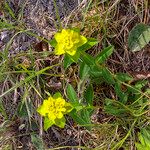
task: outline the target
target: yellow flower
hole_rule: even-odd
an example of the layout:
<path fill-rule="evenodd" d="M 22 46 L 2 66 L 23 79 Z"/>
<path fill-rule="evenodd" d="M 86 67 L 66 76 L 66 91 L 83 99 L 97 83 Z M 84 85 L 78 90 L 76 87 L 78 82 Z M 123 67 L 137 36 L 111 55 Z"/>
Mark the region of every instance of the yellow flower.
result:
<path fill-rule="evenodd" d="M 67 53 L 72 56 L 76 54 L 77 48 L 81 46 L 87 42 L 87 41 L 86 37 L 85 37 L 81 35 L 77 32 L 73 30 L 69 29 L 62 29 L 61 33 L 56 33 L 54 37 L 57 43 L 56 47 L 55 48 L 55 53 L 56 55 L 60 55 L 66 53 Z"/>
<path fill-rule="evenodd" d="M 49 99 L 44 100 L 42 105 L 37 109 L 37 112 L 41 114 L 41 116 L 46 117 L 51 123 L 51 125 L 55 124 L 58 125 L 56 124 L 59 120 L 63 120 L 64 122 L 65 117 L 64 119 L 64 114 L 65 114 L 69 113 L 72 109 L 72 108 L 71 104 L 66 102 L 61 96 L 62 95 L 57 96 L 57 98 L 51 97 L 47 98 Z"/>

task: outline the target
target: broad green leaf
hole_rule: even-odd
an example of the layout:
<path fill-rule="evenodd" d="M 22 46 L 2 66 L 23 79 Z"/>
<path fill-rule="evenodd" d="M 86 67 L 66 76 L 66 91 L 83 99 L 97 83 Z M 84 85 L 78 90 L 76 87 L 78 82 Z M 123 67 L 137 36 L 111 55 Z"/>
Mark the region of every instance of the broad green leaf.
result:
<path fill-rule="evenodd" d="M 81 109 L 83 109 L 84 106 L 81 104 L 77 104 L 79 105 L 75 105 L 74 108 L 78 113 Z"/>
<path fill-rule="evenodd" d="M 89 66 L 96 64 L 95 63 L 95 61 L 93 57 L 87 53 L 83 52 L 79 53 L 81 54 L 80 57 L 84 63 L 85 63 Z"/>
<path fill-rule="evenodd" d="M 85 129 L 86 127 L 89 131 L 91 128 L 90 124 L 91 126 L 91 109 L 85 109 L 87 108 L 83 109 L 82 109 L 80 113 L 80 115 L 82 118 L 83 120 L 84 118 L 85 124 Z"/>
<path fill-rule="evenodd" d="M 77 62 L 80 56 L 80 52 L 78 50 L 75 54 L 75 55 L 72 56 L 68 54 L 68 55 L 72 60 L 73 62 Z"/>
<path fill-rule="evenodd" d="M 126 110 L 122 108 L 118 109 L 119 108 L 109 105 L 111 106 L 104 106 L 104 109 L 106 113 L 116 116 L 121 116 L 126 113 Z"/>
<path fill-rule="evenodd" d="M 144 146 L 138 143 L 135 143 L 135 145 L 137 149 L 138 150 L 150 150 L 150 147 L 148 146 Z"/>
<path fill-rule="evenodd" d="M 88 42 L 87 42 L 91 47 L 99 43 L 97 39 L 92 38 L 88 38 Z"/>
<path fill-rule="evenodd" d="M 65 54 L 64 59 L 64 68 L 65 70 L 74 62 L 68 54 Z"/>
<path fill-rule="evenodd" d="M 60 119 L 56 119 L 55 121 L 55 125 L 61 128 L 64 128 L 66 123 L 66 119 L 63 117 Z"/>
<path fill-rule="evenodd" d="M 116 100 L 112 100 L 107 98 L 105 100 L 105 104 L 104 109 L 106 113 L 111 114 L 117 116 L 122 116 L 126 114 L 127 112 L 128 111 L 123 108 L 121 108 L 123 107 L 114 101 Z"/>
<path fill-rule="evenodd" d="M 134 78 L 129 75 L 125 73 L 117 73 L 116 76 L 117 79 L 123 82 L 129 81 L 134 80 L 132 79 Z"/>
<path fill-rule="evenodd" d="M 94 65 L 90 67 L 90 74 L 93 78 L 97 78 L 102 77 L 102 68 L 101 68 L 96 65 Z"/>
<path fill-rule="evenodd" d="M 57 44 L 57 42 L 53 37 L 53 39 L 49 41 L 49 44 L 53 47 L 55 48 Z"/>
<path fill-rule="evenodd" d="M 31 134 L 31 141 L 36 149 L 37 150 L 44 150 L 44 144 L 42 138 L 40 137 L 36 134 Z"/>
<path fill-rule="evenodd" d="M 114 84 L 115 82 L 112 74 L 107 68 L 103 68 L 102 71 L 102 75 L 106 82 L 110 84 Z"/>
<path fill-rule="evenodd" d="M 80 64 L 80 70 L 79 75 L 81 80 L 85 79 L 89 74 L 90 68 L 88 65 L 83 62 L 81 63 Z"/>
<path fill-rule="evenodd" d="M 74 121 L 80 125 L 82 125 L 86 124 L 85 120 L 79 116 L 79 113 L 78 115 L 76 111 L 72 111 L 69 115 L 71 116 Z"/>
<path fill-rule="evenodd" d="M 76 123 L 82 126 L 86 126 L 84 127 L 87 128 L 89 130 L 92 128 L 88 125 L 91 124 L 90 117 L 88 113 L 91 113 L 87 111 L 85 113 L 85 109 L 84 111 L 82 109 L 80 112 L 76 112 L 75 110 L 73 111 L 69 114 Z M 82 114 L 81 112 L 82 110 Z M 84 116 L 83 114 L 84 113 Z"/>
<path fill-rule="evenodd" d="M 72 30 L 79 33 L 80 35 L 80 29 L 78 28 L 71 28 L 71 30 Z"/>
<path fill-rule="evenodd" d="M 67 89 L 67 96 L 70 102 L 70 103 L 75 104 L 79 104 L 79 100 L 78 99 L 77 94 L 71 84 L 68 84 Z"/>
<path fill-rule="evenodd" d="M 105 62 L 109 56 L 113 53 L 114 47 L 112 46 L 110 46 L 108 47 L 103 50 L 101 51 L 103 52 L 101 52 L 96 56 L 95 61 L 96 63 L 100 63 L 101 64 Z"/>
<path fill-rule="evenodd" d="M 84 94 L 84 97 L 88 105 L 93 106 L 93 101 L 94 95 L 93 86 L 90 84 L 87 88 Z"/>
<path fill-rule="evenodd" d="M 50 128 L 53 124 L 54 126 L 54 122 L 52 121 L 47 117 L 45 117 L 44 120 L 44 130 L 47 131 L 49 127 Z"/>
<path fill-rule="evenodd" d="M 142 145 L 146 145 L 144 137 L 142 133 L 142 131 L 138 136 L 140 141 Z"/>
<path fill-rule="evenodd" d="M 54 100 L 55 99 L 56 99 L 60 97 L 62 97 L 61 93 L 57 92 L 53 95 Z"/>
<path fill-rule="evenodd" d="M 88 38 L 88 39 L 87 43 L 86 43 L 77 49 L 80 51 L 85 51 L 89 49 L 95 45 L 98 44 L 98 43 L 97 39 L 92 38 Z"/>
<path fill-rule="evenodd" d="M 137 25 L 131 30 L 131 31 L 129 35 L 128 41 L 128 45 L 131 51 L 136 52 L 134 51 L 139 51 L 147 45 L 150 41 L 150 26 L 146 25 L 142 23 L 141 23 Z"/>
<path fill-rule="evenodd" d="M 143 136 L 145 145 L 149 146 L 150 148 L 150 131 L 147 127 L 147 129 L 143 128 L 142 130 L 141 128 L 141 136 Z"/>
<path fill-rule="evenodd" d="M 104 109 L 106 113 L 116 116 L 121 116 L 126 113 L 126 110 L 122 108 L 119 109 L 113 106 L 104 106 Z"/>
<path fill-rule="evenodd" d="M 150 130 L 144 128 L 142 129 L 141 130 L 141 131 L 138 135 L 140 142 L 141 143 L 135 143 L 135 144 L 137 148 L 137 150 L 149 150 L 150 148 Z"/>

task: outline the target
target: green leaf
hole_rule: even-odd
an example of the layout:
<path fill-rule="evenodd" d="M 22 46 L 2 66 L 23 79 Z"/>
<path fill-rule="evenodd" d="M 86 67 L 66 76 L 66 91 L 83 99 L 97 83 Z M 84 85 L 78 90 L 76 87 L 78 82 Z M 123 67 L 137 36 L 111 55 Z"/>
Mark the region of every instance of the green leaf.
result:
<path fill-rule="evenodd" d="M 67 89 L 67 96 L 71 104 L 72 102 L 73 106 L 80 103 L 79 102 L 79 101 L 76 93 L 74 89 L 71 84 L 68 84 Z"/>
<path fill-rule="evenodd" d="M 78 50 L 75 54 L 75 55 L 72 56 L 68 54 L 68 55 L 73 62 L 77 62 L 80 56 L 80 52 Z"/>
<path fill-rule="evenodd" d="M 149 150 L 150 148 L 150 130 L 148 129 L 143 128 L 142 130 L 141 128 L 141 131 L 138 135 L 140 142 L 141 143 L 137 143 L 135 144 L 137 148 L 137 150 Z"/>
<path fill-rule="evenodd" d="M 90 55 L 84 52 L 79 53 L 81 54 L 81 57 L 80 57 L 84 63 L 85 63 L 89 66 L 96 64 L 95 63 L 95 62 L 94 58 Z"/>
<path fill-rule="evenodd" d="M 54 122 L 47 117 L 45 117 L 44 120 L 44 130 L 47 131 L 47 129 L 51 127 L 53 124 L 54 126 Z"/>
<path fill-rule="evenodd" d="M 97 78 L 102 77 L 102 68 L 101 68 L 96 65 L 94 65 L 90 67 L 90 74 L 93 78 Z"/>
<path fill-rule="evenodd" d="M 60 119 L 56 119 L 55 121 L 55 125 L 61 128 L 64 128 L 66 123 L 66 119 L 63 117 Z"/>
<path fill-rule="evenodd" d="M 69 113 L 74 109 L 72 105 L 69 103 L 70 104 L 66 104 L 65 107 L 66 110 L 64 114 L 68 114 Z"/>
<path fill-rule="evenodd" d="M 75 122 L 79 124 L 79 125 L 83 125 L 86 124 L 85 120 L 79 116 L 79 115 L 75 110 L 73 111 L 69 114 Z"/>
<path fill-rule="evenodd" d="M 88 40 L 85 44 L 78 48 L 79 51 L 85 51 L 89 49 L 95 45 L 99 43 L 98 42 L 97 39 L 92 38 L 88 38 Z"/>
<path fill-rule="evenodd" d="M 121 116 L 126 113 L 126 110 L 122 108 L 119 109 L 116 107 L 110 105 L 108 106 L 104 106 L 104 109 L 106 113 L 116 116 Z"/>
<path fill-rule="evenodd" d="M 74 62 L 72 58 L 67 54 L 65 54 L 64 59 L 64 67 L 65 71 L 69 66 L 72 66 L 70 65 Z"/>
<path fill-rule="evenodd" d="M 82 109 L 80 113 L 80 115 L 82 118 L 82 120 L 83 118 L 85 122 L 84 123 L 86 129 L 91 130 L 91 125 L 90 127 L 91 123 L 91 110 L 93 113 L 93 110 L 92 109 L 88 109 L 84 108 L 86 109 Z"/>
<path fill-rule="evenodd" d="M 88 42 L 87 42 L 91 47 L 99 43 L 97 39 L 93 38 L 88 38 Z"/>
<path fill-rule="evenodd" d="M 141 144 L 145 146 L 146 145 L 144 137 L 142 133 L 142 131 L 138 136 L 141 143 Z"/>
<path fill-rule="evenodd" d="M 93 106 L 93 99 L 94 97 L 93 86 L 90 84 L 87 88 L 84 94 L 84 97 L 88 105 Z"/>
<path fill-rule="evenodd" d="M 112 73 L 106 68 L 102 68 L 102 75 L 105 80 L 108 84 L 114 84 L 115 83 Z"/>
<path fill-rule="evenodd" d="M 128 43 L 130 50 L 134 52 L 137 51 L 139 51 L 147 45 L 150 41 L 150 26 L 146 25 L 142 23 L 139 24 L 133 28 L 129 34 Z"/>
<path fill-rule="evenodd" d="M 117 79 L 123 82 L 129 81 L 133 80 L 133 77 L 132 77 L 126 73 L 117 73 L 116 76 Z"/>
<path fill-rule="evenodd" d="M 74 109 L 78 112 L 82 110 L 84 106 L 83 104 L 79 104 L 75 106 Z"/>
<path fill-rule="evenodd" d="M 115 46 L 110 46 L 106 48 L 96 56 L 95 61 L 96 63 L 100 63 L 100 64 L 104 63 L 109 56 L 113 53 L 114 47 Z"/>
<path fill-rule="evenodd" d="M 40 137 L 36 134 L 31 134 L 31 141 L 36 149 L 37 150 L 44 150 L 44 144 L 42 138 Z"/>
<path fill-rule="evenodd" d="M 145 145 L 150 146 L 150 131 L 147 127 L 147 129 L 143 128 L 142 130 L 141 128 L 141 135 L 143 136 Z"/>
<path fill-rule="evenodd" d="M 56 92 L 53 96 L 54 99 L 56 99 L 63 96 L 61 94 L 60 92 Z"/>
<path fill-rule="evenodd" d="M 86 126 L 84 127 L 87 128 L 89 131 L 91 129 L 90 125 L 91 125 L 90 115 L 91 113 L 89 111 L 85 110 L 81 109 L 83 110 L 81 110 L 78 112 L 74 111 L 76 110 L 73 111 L 69 114 L 75 122 L 82 126 Z"/>
<path fill-rule="evenodd" d="M 83 62 L 81 63 L 80 64 L 80 70 L 79 75 L 81 80 L 83 80 L 87 77 L 88 77 L 90 69 L 90 67 L 86 64 Z"/>
<path fill-rule="evenodd" d="M 107 98 L 105 100 L 105 104 L 104 109 L 106 113 L 117 116 L 122 116 L 126 114 L 127 112 L 127 110 L 123 108 L 121 108 L 123 107 L 114 101 L 116 100 L 112 100 Z"/>
<path fill-rule="evenodd" d="M 72 30 L 79 33 L 80 35 L 80 29 L 78 28 L 71 28 L 71 30 Z"/>
<path fill-rule="evenodd" d="M 138 150 L 150 150 L 150 147 L 147 147 L 142 145 L 138 143 L 135 143 L 135 145 L 137 149 Z"/>
<path fill-rule="evenodd" d="M 55 48 L 57 44 L 57 42 L 54 37 L 53 39 L 49 41 L 49 44 L 53 47 Z"/>

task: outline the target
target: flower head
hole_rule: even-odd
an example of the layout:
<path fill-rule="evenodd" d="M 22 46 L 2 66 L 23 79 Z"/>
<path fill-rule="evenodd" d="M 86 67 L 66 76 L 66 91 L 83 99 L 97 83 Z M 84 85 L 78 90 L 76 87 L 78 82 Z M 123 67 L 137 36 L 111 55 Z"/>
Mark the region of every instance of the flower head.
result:
<path fill-rule="evenodd" d="M 54 37 L 57 43 L 57 44 L 55 48 L 55 53 L 56 55 L 60 55 L 66 53 L 67 53 L 72 56 L 76 54 L 77 48 L 81 46 L 87 42 L 87 41 L 86 37 L 85 37 L 81 35 L 77 32 L 73 30 L 69 29 L 61 29 L 63 30 L 59 33 L 56 33 Z"/>
<path fill-rule="evenodd" d="M 58 95 L 55 99 L 55 97 L 49 97 L 48 99 L 44 100 L 42 105 L 37 109 L 37 112 L 41 114 L 41 116 L 45 117 L 48 123 L 48 120 L 50 124 L 49 127 L 54 124 L 55 124 L 59 126 L 60 122 L 61 124 L 61 121 L 65 121 L 64 114 L 65 114 L 69 113 L 72 109 L 72 108 L 71 104 L 66 102 L 61 96 L 60 94 L 58 98 Z M 64 125 L 62 126 L 60 125 L 60 127 L 65 127 L 64 126 L 66 124 L 62 124 Z M 60 121 L 58 120 L 62 120 Z"/>

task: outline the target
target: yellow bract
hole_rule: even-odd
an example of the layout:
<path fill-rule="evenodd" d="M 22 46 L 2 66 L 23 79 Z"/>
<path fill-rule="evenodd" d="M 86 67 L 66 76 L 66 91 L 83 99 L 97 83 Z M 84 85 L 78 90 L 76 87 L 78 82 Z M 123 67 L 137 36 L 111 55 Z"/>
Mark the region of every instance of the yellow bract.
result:
<path fill-rule="evenodd" d="M 72 109 L 72 107 L 70 103 L 67 103 L 61 96 L 57 98 L 49 97 L 48 99 L 44 100 L 42 105 L 37 109 L 37 113 L 38 111 L 42 116 L 46 117 L 55 124 L 55 120 L 58 119 L 62 119 L 64 115 L 65 114 L 69 113 Z"/>
<path fill-rule="evenodd" d="M 85 37 L 81 35 L 77 32 L 73 30 L 67 29 L 62 29 L 61 33 L 56 33 L 54 37 L 57 43 L 56 47 L 55 48 L 55 53 L 56 55 L 60 55 L 66 53 L 67 53 L 72 56 L 76 54 L 77 48 L 81 46 L 87 42 L 87 41 L 86 37 Z"/>

